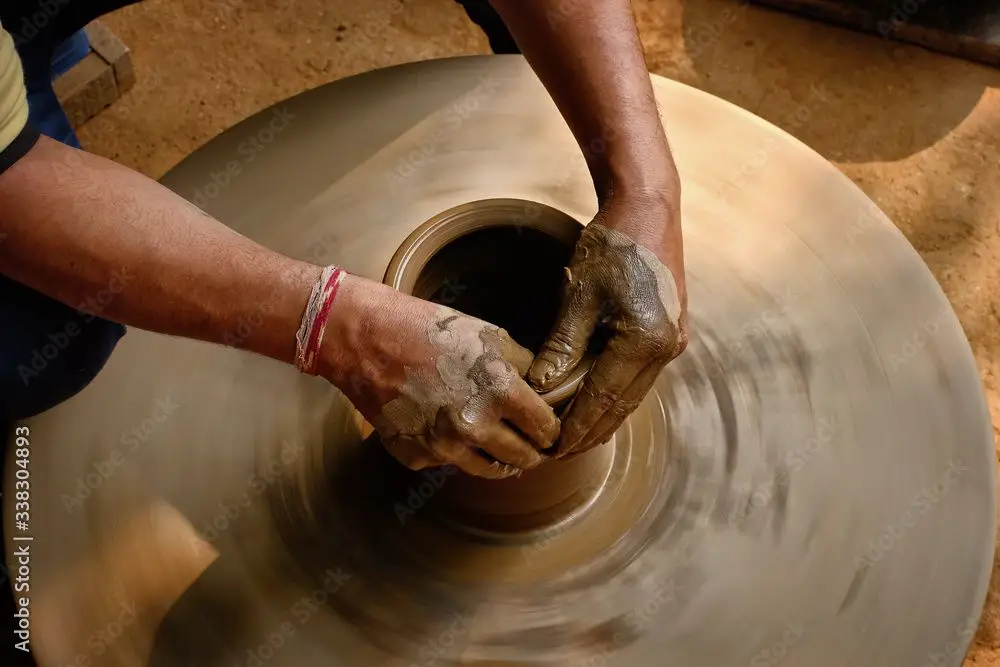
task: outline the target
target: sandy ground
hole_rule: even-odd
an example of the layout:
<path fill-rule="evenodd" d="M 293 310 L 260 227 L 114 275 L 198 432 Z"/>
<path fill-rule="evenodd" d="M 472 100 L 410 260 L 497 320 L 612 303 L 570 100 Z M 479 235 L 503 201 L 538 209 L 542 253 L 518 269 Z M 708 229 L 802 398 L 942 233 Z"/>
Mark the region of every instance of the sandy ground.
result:
<path fill-rule="evenodd" d="M 987 391 L 994 424 L 1000 423 L 1000 388 L 997 376 L 1000 306 L 1000 226 L 1000 160 L 1000 71 L 762 9 L 744 7 L 733 0 L 634 0 L 651 71 L 694 85 L 747 108 L 797 136 L 831 160 L 871 196 L 896 223 L 923 256 L 951 300 L 970 339 Z M 419 59 L 487 52 L 486 40 L 451 0 L 151 0 L 108 17 L 108 23 L 133 50 L 139 81 L 128 96 L 82 128 L 81 139 L 89 149 L 157 178 L 204 142 L 250 114 L 301 91 L 360 71 Z M 1000 582 L 995 575 L 988 606 L 966 665 L 1000 665 Z M 823 87 L 831 101 L 805 115 L 800 111 L 814 85 Z"/>

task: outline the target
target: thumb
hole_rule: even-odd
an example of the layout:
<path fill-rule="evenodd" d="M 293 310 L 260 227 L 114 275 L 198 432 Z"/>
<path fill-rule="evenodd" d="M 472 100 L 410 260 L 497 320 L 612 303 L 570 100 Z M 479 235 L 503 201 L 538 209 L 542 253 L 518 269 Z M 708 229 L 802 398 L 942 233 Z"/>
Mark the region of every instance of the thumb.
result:
<path fill-rule="evenodd" d="M 528 379 L 536 391 L 543 392 L 549 391 L 563 382 L 582 360 L 600 316 L 598 295 L 596 290 L 589 288 L 589 282 L 577 282 L 570 280 L 565 294 L 560 313 L 553 330 L 535 359 L 528 373 Z"/>
<path fill-rule="evenodd" d="M 534 356 L 531 351 L 520 345 L 511 338 L 506 330 L 499 330 L 500 348 L 500 352 L 504 359 L 509 363 L 517 370 L 519 377 L 523 378 L 528 372 L 533 362 Z"/>

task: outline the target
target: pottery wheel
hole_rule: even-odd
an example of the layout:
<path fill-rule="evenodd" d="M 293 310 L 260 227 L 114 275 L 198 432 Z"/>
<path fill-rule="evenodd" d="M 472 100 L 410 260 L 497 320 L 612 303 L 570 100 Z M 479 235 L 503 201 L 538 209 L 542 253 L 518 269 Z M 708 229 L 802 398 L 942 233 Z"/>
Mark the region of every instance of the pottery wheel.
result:
<path fill-rule="evenodd" d="M 692 342 L 601 454 L 605 468 L 584 508 L 564 522 L 509 536 L 460 530 L 443 518 L 435 503 L 450 476 L 409 473 L 393 466 L 337 391 L 282 364 L 230 349 L 131 330 L 96 383 L 72 400 L 31 421 L 33 643 L 42 665 L 505 666 L 904 666 L 961 664 L 984 603 L 994 548 L 995 480 L 992 431 L 969 345 L 940 287 L 903 236 L 851 181 L 806 146 L 746 111 L 676 82 L 654 77 L 656 92 L 681 172 Z M 426 62 L 363 74 L 307 92 L 245 121 L 199 150 L 165 177 L 163 182 L 234 228 L 278 251 L 380 280 L 398 246 L 423 222 L 452 207 L 493 197 L 539 202 L 587 223 L 597 207 L 582 156 L 543 87 L 519 57 L 479 57 Z M 7 535 L 17 534 L 7 506 Z"/>

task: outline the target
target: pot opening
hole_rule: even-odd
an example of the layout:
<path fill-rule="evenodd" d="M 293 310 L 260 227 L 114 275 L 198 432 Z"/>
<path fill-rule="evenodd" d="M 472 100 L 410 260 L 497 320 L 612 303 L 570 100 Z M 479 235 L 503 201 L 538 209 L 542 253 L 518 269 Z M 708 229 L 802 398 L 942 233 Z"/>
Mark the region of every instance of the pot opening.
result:
<path fill-rule="evenodd" d="M 561 302 L 564 268 L 570 261 L 572 249 L 559 240 L 539 230 L 522 227 L 495 226 L 470 232 L 452 241 L 431 257 L 419 275 L 413 292 L 415 296 L 446 306 L 506 329 L 516 342 L 535 353 L 541 348 L 554 324 Z"/>

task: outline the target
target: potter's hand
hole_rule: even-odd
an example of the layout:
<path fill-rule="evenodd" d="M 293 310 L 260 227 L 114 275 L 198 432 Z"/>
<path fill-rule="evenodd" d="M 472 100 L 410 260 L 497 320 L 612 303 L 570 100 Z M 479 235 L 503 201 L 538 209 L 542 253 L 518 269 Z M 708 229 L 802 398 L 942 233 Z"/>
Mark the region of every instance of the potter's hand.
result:
<path fill-rule="evenodd" d="M 679 217 L 670 214 L 680 207 L 610 200 L 583 232 L 569 266 L 561 313 L 549 338 L 529 371 L 530 382 L 541 392 L 560 384 L 580 361 L 598 324 L 608 326 L 612 336 L 568 409 L 556 451 L 558 457 L 580 453 L 608 441 L 627 416 L 640 404 L 664 366 L 682 352 L 686 345 L 686 296 Z"/>
<path fill-rule="evenodd" d="M 518 345 L 501 329 L 448 308 L 402 294 L 381 284 L 350 275 L 341 284 L 323 345 L 321 372 L 340 388 L 375 428 L 391 454 L 412 470 L 452 463 L 469 474 L 494 478 L 507 477 L 540 464 L 544 457 L 538 450 L 550 447 L 559 433 L 559 421 L 549 406 L 523 381 L 534 355 Z"/>

